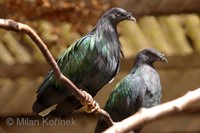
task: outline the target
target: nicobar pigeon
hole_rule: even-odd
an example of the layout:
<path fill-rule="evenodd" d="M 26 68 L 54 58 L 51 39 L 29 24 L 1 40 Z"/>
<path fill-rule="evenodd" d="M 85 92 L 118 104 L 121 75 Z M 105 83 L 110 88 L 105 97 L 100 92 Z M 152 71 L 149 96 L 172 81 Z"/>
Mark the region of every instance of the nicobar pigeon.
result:
<path fill-rule="evenodd" d="M 161 101 L 162 94 L 161 91 L 161 85 L 159 76 L 153 65 L 154 61 L 162 61 L 167 62 L 167 60 L 164 55 L 155 49 L 151 48 L 148 48 L 143 50 L 136 55 L 134 66 L 130 73 L 121 80 L 116 86 L 116 87 L 112 92 L 107 101 L 104 109 L 109 113 L 111 117 L 114 122 L 118 122 L 130 116 L 135 113 L 142 107 L 144 107 L 149 108 L 159 104 Z M 107 129 L 109 127 L 108 126 L 102 116 L 100 116 L 96 126 L 95 133 L 99 133 Z M 141 126 L 140 128 L 134 131 L 134 132 L 138 132 L 141 130 Z"/>
<path fill-rule="evenodd" d="M 62 73 L 74 83 L 78 88 L 86 91 L 94 97 L 100 89 L 106 84 L 112 81 L 112 80 L 116 75 L 119 69 L 120 65 L 120 53 L 123 54 L 119 40 L 117 30 L 117 24 L 124 20 L 128 20 L 135 21 L 135 19 L 130 12 L 125 11 L 124 9 L 118 8 L 112 8 L 103 14 L 103 15 L 97 23 L 93 30 L 77 41 L 73 44 L 58 57 L 57 63 Z M 38 93 L 37 98 L 32 108 L 34 112 L 43 116 L 48 115 L 49 116 L 65 118 L 75 110 L 83 106 L 78 101 L 74 96 L 72 92 L 62 83 L 56 80 L 51 68 L 48 74 L 43 82 L 39 88 L 37 92 Z"/>

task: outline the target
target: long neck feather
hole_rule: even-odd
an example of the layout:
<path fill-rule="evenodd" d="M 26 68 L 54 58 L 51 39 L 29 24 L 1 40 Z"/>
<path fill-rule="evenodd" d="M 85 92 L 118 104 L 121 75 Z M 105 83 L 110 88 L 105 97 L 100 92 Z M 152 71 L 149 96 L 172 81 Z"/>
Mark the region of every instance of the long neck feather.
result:
<path fill-rule="evenodd" d="M 93 30 L 94 33 L 94 30 L 97 37 L 96 39 L 100 37 L 104 37 L 102 38 L 105 39 L 107 43 L 106 44 L 108 49 L 114 52 L 115 53 L 111 53 L 114 54 L 114 56 L 119 56 L 118 53 L 120 52 L 124 58 L 124 55 L 122 51 L 122 47 L 120 41 L 119 43 L 119 38 L 117 30 L 117 24 L 113 22 L 112 22 L 107 18 L 106 18 L 103 16 L 97 23 L 94 29 Z"/>

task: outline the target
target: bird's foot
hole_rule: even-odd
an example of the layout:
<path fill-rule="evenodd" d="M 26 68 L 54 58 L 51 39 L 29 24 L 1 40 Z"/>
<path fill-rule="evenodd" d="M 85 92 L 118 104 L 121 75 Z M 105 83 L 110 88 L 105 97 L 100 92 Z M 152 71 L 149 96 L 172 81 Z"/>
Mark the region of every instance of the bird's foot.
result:
<path fill-rule="evenodd" d="M 80 102 L 82 103 L 81 104 L 86 106 L 85 112 L 86 111 L 88 113 L 93 113 L 93 112 L 97 113 L 97 112 L 100 108 L 99 104 L 92 98 L 92 96 L 85 91 L 82 90 L 82 92 L 83 92 L 85 96 L 85 100 Z"/>

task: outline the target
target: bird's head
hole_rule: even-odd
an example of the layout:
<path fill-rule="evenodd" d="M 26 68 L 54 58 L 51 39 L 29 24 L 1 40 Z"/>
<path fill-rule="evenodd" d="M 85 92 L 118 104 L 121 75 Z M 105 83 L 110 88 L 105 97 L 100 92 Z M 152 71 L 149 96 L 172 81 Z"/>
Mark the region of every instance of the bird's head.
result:
<path fill-rule="evenodd" d="M 148 48 L 146 49 L 145 49 L 138 53 L 136 57 L 137 61 L 149 64 L 152 64 L 156 61 L 160 61 L 167 62 L 167 60 L 164 54 L 161 53 L 157 50 L 153 48 Z"/>
<path fill-rule="evenodd" d="M 104 13 L 103 17 L 107 17 L 110 21 L 110 22 L 114 24 L 118 24 L 120 22 L 124 20 L 128 20 L 135 21 L 137 20 L 132 16 L 132 13 L 128 12 L 125 10 L 121 8 L 119 8 L 115 7 L 117 8 L 112 8 L 108 10 L 108 11 Z"/>

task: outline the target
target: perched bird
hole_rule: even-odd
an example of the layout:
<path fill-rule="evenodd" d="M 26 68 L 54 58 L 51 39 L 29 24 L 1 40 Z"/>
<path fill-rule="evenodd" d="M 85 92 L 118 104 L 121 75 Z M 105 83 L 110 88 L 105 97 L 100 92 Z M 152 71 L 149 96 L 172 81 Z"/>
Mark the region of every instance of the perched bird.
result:
<path fill-rule="evenodd" d="M 112 81 L 112 80 L 116 75 L 119 69 L 120 65 L 120 53 L 123 54 L 119 40 L 117 30 L 117 24 L 122 21 L 127 20 L 136 21 L 132 14 L 120 8 L 112 8 L 103 15 L 97 23 L 93 30 L 77 41 L 73 44 L 57 58 L 57 63 L 62 73 L 68 78 L 79 88 L 88 92 L 93 96 L 106 84 Z M 74 96 L 72 92 L 62 83 L 56 80 L 51 68 L 48 74 L 43 82 L 39 88 L 37 92 L 38 93 L 37 98 L 32 108 L 34 112 L 39 114 L 43 116 L 49 114 L 49 116 L 62 117 L 66 117 L 75 110 L 83 106 L 78 101 Z"/>
<path fill-rule="evenodd" d="M 114 89 L 109 97 L 108 101 L 107 101 L 104 109 L 109 113 L 111 117 L 114 122 L 118 122 L 130 116 L 135 113 L 140 109 L 138 108 L 144 107 L 149 108 L 159 104 L 161 101 L 162 94 L 161 93 L 161 85 L 159 76 L 153 65 L 154 61 L 162 61 L 167 62 L 167 60 L 164 55 L 155 49 L 151 48 L 148 48 L 143 50 L 136 55 L 134 66 L 130 73 L 126 76 L 117 84 L 115 89 Z M 103 131 L 108 128 L 108 126 L 102 116 L 100 116 L 96 126 L 95 133 L 98 133 Z M 136 132 L 140 130 L 140 129 L 133 131 Z"/>

